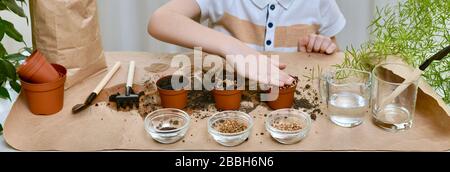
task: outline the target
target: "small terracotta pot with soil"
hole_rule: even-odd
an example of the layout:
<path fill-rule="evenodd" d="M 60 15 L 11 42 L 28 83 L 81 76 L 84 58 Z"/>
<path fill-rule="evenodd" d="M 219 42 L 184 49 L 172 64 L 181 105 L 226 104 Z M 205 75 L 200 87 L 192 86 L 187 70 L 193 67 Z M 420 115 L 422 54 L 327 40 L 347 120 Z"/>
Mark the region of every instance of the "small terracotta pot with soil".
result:
<path fill-rule="evenodd" d="M 60 79 L 60 75 L 59 75 L 57 70 L 49 63 L 47 61 L 43 54 L 39 51 L 35 50 L 31 56 L 27 58 L 25 62 L 18 68 L 17 72 L 21 78 L 25 81 L 32 83 L 37 83 L 37 84 L 54 82 Z"/>
<path fill-rule="evenodd" d="M 222 77 L 220 78 L 216 78 L 213 80 L 217 81 L 214 90 L 212 91 L 214 98 L 215 104 L 217 109 L 222 110 L 238 110 L 241 106 L 242 91 L 238 89 L 237 74 L 226 71 L 222 71 Z"/>
<path fill-rule="evenodd" d="M 242 91 L 238 89 L 237 85 L 237 81 L 232 82 L 234 81 L 225 80 L 218 83 L 218 86 L 212 91 L 215 101 L 215 105 L 217 109 L 224 110 L 239 110 L 239 109 L 241 105 Z"/>
<path fill-rule="evenodd" d="M 240 90 L 213 90 L 213 94 L 215 101 L 215 105 L 217 109 L 224 110 L 239 110 L 241 103 L 242 91 Z"/>
<path fill-rule="evenodd" d="M 296 88 L 298 83 L 298 77 L 294 77 L 295 79 L 294 83 L 290 85 L 287 85 L 283 87 L 279 88 L 278 98 L 276 100 L 267 102 L 267 105 L 272 109 L 276 110 L 281 109 L 290 108 L 294 105 Z"/>
<path fill-rule="evenodd" d="M 65 67 L 56 64 L 52 64 L 52 67 L 59 73 L 59 77 L 56 81 L 40 84 L 29 83 L 29 82 L 20 77 L 22 88 L 27 100 L 29 109 L 33 114 L 40 115 L 50 115 L 54 114 L 58 112 L 63 108 L 64 100 L 64 86 L 66 79 L 66 75 L 67 71 Z"/>
<path fill-rule="evenodd" d="M 156 83 L 161 100 L 161 105 L 165 108 L 169 108 L 184 109 L 187 105 L 188 95 L 188 91 L 182 88 L 178 89 L 175 89 L 172 85 L 171 80 L 172 82 L 172 77 L 176 77 L 174 76 L 167 76 L 160 79 Z M 180 78 L 180 83 L 187 78 L 180 76 L 175 76 Z M 186 86 L 187 85 L 182 85 L 182 87 Z"/>

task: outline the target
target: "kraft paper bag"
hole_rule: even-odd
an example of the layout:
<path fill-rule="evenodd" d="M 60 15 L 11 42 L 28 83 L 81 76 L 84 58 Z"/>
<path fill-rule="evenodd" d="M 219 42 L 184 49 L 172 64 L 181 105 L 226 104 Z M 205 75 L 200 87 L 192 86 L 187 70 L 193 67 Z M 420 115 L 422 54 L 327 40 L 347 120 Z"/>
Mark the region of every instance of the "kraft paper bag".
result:
<path fill-rule="evenodd" d="M 102 47 L 97 10 L 97 5 L 95 0 L 30 0 L 30 8 L 32 28 L 33 44 L 34 48 L 41 51 L 51 63 L 56 63 L 65 66 L 68 70 L 68 78 L 65 87 L 67 88 L 71 87 L 76 83 L 101 70 L 106 68 L 105 58 Z"/>

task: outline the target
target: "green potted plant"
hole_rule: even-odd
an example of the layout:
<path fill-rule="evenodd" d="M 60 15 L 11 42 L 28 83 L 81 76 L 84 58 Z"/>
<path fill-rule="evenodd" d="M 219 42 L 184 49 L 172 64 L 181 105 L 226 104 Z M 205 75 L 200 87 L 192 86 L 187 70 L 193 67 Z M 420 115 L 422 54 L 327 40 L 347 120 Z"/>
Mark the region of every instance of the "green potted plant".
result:
<path fill-rule="evenodd" d="M 413 66 L 417 67 L 427 58 L 447 46 L 450 41 L 450 27 L 449 23 L 450 13 L 450 4 L 448 1 L 434 0 L 410 0 L 408 1 L 402 1 L 395 4 L 389 4 L 381 9 L 377 9 L 375 17 L 368 29 L 371 31 L 371 39 L 358 49 L 350 47 L 346 53 L 346 57 L 343 64 L 336 66 L 343 68 L 354 68 L 367 71 L 371 71 L 375 66 L 384 61 L 390 55 L 394 55 L 403 59 L 407 63 Z M 423 75 L 426 81 L 431 85 L 447 104 L 450 104 L 450 58 L 446 58 L 440 62 L 432 64 Z"/>
<path fill-rule="evenodd" d="M 4 19 L 0 15 L 0 99 L 7 99 L 11 100 L 11 97 L 6 86 L 9 85 L 15 92 L 20 92 L 21 88 L 18 82 L 18 77 L 16 71 L 16 67 L 18 67 L 21 61 L 27 57 L 21 53 L 8 53 L 1 41 L 7 36 L 18 42 L 24 43 L 24 47 L 28 47 L 27 46 L 23 38 L 22 34 L 18 32 L 13 23 Z M 26 3 L 25 0 L 0 0 L 0 11 L 8 11 L 13 13 L 20 17 L 24 18 L 28 21 L 27 17 L 23 9 L 23 5 Z M 31 49 L 27 48 L 23 49 L 31 53 Z M 0 135 L 3 129 L 0 123 Z"/>

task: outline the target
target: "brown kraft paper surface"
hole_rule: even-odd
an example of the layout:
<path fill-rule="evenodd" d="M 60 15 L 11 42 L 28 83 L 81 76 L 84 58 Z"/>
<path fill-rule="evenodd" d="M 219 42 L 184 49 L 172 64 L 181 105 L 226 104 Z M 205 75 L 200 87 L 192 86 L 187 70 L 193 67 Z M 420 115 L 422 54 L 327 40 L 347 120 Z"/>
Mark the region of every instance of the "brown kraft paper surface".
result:
<path fill-rule="evenodd" d="M 393 133 L 387 132 L 375 126 L 371 121 L 371 115 L 367 113 L 365 121 L 362 125 L 354 128 L 341 128 L 331 123 L 326 114 L 318 115 L 307 138 L 297 144 L 291 145 L 283 145 L 276 142 L 264 128 L 264 115 L 271 111 L 264 106 L 258 106 L 249 114 L 254 116 L 255 124 L 250 137 L 248 141 L 236 147 L 224 147 L 215 142 L 209 135 L 206 127 L 207 119 L 201 119 L 193 118 L 190 129 L 183 140 L 173 144 L 165 145 L 157 143 L 144 130 L 143 118 L 137 111 L 125 112 L 119 112 L 107 106 L 107 102 L 100 101 L 80 114 L 72 115 L 71 108 L 76 104 L 83 102 L 105 73 L 103 73 L 84 80 L 65 92 L 65 104 L 63 110 L 56 115 L 48 116 L 35 116 L 28 110 L 25 98 L 22 93 L 12 109 L 6 121 L 4 129 L 4 137 L 7 143 L 16 149 L 29 151 L 48 150 L 81 151 L 114 150 L 184 151 L 343 151 L 444 151 L 450 149 L 450 120 L 447 107 L 442 105 L 442 100 L 438 100 L 432 90 L 422 81 L 418 97 L 416 114 L 413 128 L 404 132 Z M 133 53 L 106 53 L 108 66 L 112 66 L 117 61 L 122 61 L 122 66 L 107 86 L 108 88 L 125 83 L 128 64 L 128 60 L 135 60 L 137 65 L 135 80 L 135 84 L 141 84 L 155 75 L 165 75 L 170 74 L 171 70 L 155 74 L 144 70 L 155 63 L 164 63 L 169 64 L 171 56 L 163 54 Z M 315 80 L 309 81 L 302 76 L 306 75 L 319 65 L 322 69 L 341 62 L 344 54 L 340 53 L 330 56 L 312 54 L 294 53 L 292 54 L 280 54 L 281 61 L 290 65 L 286 70 L 290 74 L 300 76 L 302 84 L 310 84 L 314 87 L 318 86 Z"/>

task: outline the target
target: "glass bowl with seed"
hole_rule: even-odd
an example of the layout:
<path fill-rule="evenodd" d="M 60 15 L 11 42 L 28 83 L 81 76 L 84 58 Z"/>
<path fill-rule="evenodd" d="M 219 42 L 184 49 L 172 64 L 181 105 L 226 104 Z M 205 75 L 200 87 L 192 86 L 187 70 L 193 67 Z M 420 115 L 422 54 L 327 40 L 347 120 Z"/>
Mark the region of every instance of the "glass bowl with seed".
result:
<path fill-rule="evenodd" d="M 247 140 L 250 134 L 253 127 L 254 122 L 251 116 L 243 112 L 235 111 L 224 111 L 215 114 L 209 118 L 208 123 L 208 131 L 215 141 L 224 146 L 231 147 L 236 146 L 241 144 Z"/>
<path fill-rule="evenodd" d="M 157 110 L 151 113 L 146 117 L 144 121 L 145 129 L 150 136 L 155 140 L 161 143 L 165 144 L 169 144 L 174 143 L 182 139 L 185 135 L 189 127 L 190 121 L 190 116 L 185 112 L 181 110 L 168 108 L 169 109 L 163 109 Z"/>
<path fill-rule="evenodd" d="M 311 119 L 309 115 L 301 111 L 294 109 L 279 109 L 281 110 L 274 111 L 269 114 L 266 119 L 265 125 L 266 129 L 271 135 L 274 139 L 283 144 L 293 144 L 297 143 L 306 138 L 310 130 L 311 126 Z"/>

